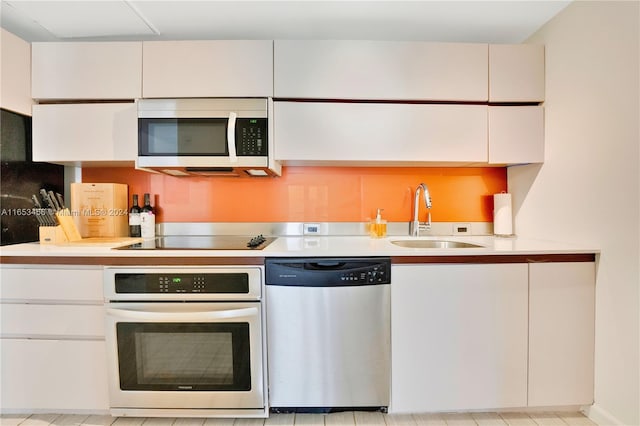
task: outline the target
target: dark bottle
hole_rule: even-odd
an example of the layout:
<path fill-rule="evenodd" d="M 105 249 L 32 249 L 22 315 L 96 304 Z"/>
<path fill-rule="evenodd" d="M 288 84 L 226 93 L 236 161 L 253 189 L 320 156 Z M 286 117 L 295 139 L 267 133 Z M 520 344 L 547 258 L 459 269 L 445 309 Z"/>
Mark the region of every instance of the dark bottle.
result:
<path fill-rule="evenodd" d="M 144 204 L 142 208 L 140 213 L 141 221 L 141 238 L 155 238 L 155 213 L 153 208 L 150 203 L 150 194 L 146 193 L 144 195 Z"/>
<path fill-rule="evenodd" d="M 140 218 L 141 209 L 138 203 L 138 195 L 134 193 L 133 198 L 133 204 L 129 211 L 129 233 L 131 237 L 141 237 L 141 216 Z"/>

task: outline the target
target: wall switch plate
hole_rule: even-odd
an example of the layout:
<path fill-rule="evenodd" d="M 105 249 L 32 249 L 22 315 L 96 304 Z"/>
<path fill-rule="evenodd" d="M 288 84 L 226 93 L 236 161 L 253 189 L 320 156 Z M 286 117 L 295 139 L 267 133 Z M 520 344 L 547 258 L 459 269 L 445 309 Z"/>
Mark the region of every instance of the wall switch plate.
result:
<path fill-rule="evenodd" d="M 304 223 L 303 226 L 303 235 L 319 235 L 321 230 L 321 225 L 317 223 Z"/>
<path fill-rule="evenodd" d="M 471 224 L 469 223 L 454 223 L 453 226 L 453 235 L 471 235 L 472 231 Z"/>

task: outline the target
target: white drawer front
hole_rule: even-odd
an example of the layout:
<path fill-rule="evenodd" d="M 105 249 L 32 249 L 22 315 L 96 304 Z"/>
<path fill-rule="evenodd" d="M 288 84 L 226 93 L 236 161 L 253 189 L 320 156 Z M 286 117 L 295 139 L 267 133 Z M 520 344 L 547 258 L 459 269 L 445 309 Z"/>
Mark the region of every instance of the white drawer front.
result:
<path fill-rule="evenodd" d="M 8 300 L 41 301 L 69 301 L 103 303 L 102 267 L 88 268 L 44 268 L 26 267 L 22 265 L 3 266 L 0 271 L 1 276 L 0 299 L 4 301 Z"/>
<path fill-rule="evenodd" d="M 109 409 L 105 341 L 67 341 L 45 340 L 7 339 L 2 341 L 1 352 L 2 371 L 1 386 L 4 391 L 2 397 L 3 411 L 54 412 L 61 410 L 76 410 L 81 409 L 88 412 L 103 412 Z"/>
<path fill-rule="evenodd" d="M 48 305 L 26 304 L 1 304 L 0 308 L 1 324 L 1 337 L 61 338 L 104 338 L 104 306 L 82 305 Z"/>

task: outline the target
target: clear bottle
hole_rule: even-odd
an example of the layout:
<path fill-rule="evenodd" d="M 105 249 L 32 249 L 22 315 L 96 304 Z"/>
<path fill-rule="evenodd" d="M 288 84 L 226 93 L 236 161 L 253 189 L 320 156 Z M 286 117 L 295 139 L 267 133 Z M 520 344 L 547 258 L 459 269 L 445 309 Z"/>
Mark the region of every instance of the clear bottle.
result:
<path fill-rule="evenodd" d="M 133 194 L 133 202 L 132 206 L 129 211 L 129 233 L 131 237 L 141 237 L 141 216 L 140 218 L 141 209 L 139 205 L 138 196 L 137 194 Z"/>
<path fill-rule="evenodd" d="M 384 209 L 377 208 L 377 212 L 376 217 L 369 225 L 369 232 L 371 237 L 376 238 L 382 238 L 386 236 L 387 232 L 387 221 L 381 218 L 381 213 Z"/>
<path fill-rule="evenodd" d="M 155 213 L 153 208 L 150 203 L 150 194 L 146 193 L 144 195 L 144 204 L 141 210 L 140 216 L 141 220 L 141 237 L 147 239 L 151 238 L 155 238 Z"/>

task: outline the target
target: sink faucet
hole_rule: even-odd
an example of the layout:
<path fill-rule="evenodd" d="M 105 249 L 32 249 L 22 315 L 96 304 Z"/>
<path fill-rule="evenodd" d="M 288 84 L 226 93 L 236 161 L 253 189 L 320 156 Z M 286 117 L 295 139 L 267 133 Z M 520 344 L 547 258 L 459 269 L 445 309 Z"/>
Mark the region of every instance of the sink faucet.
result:
<path fill-rule="evenodd" d="M 419 236 L 420 230 L 429 230 L 431 227 L 431 215 L 430 210 L 432 206 L 430 194 L 426 184 L 421 182 L 416 189 L 415 193 L 414 204 L 413 218 L 410 227 L 409 234 L 416 237 Z M 427 218 L 427 223 L 421 224 L 418 218 L 419 216 L 419 195 L 422 188 L 424 199 L 424 203 L 427 209 L 428 213 Z"/>

